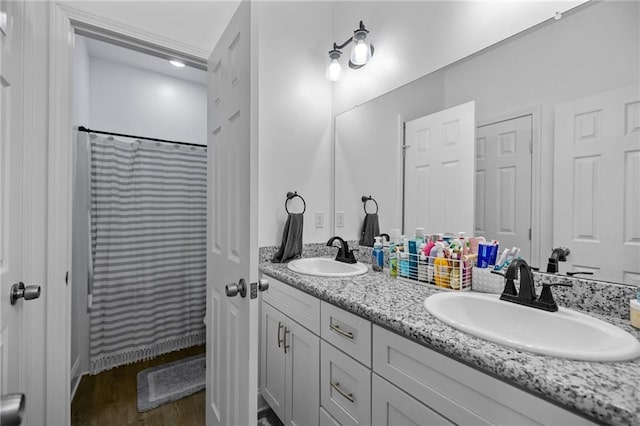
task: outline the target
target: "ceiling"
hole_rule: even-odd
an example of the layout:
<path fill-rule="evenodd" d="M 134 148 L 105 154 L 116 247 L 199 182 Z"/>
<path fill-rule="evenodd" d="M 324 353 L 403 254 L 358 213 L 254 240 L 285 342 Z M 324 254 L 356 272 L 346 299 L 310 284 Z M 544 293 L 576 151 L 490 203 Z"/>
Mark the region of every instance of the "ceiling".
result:
<path fill-rule="evenodd" d="M 207 79 L 207 73 L 205 71 L 187 66 L 180 68 L 173 66 L 165 59 L 154 56 L 86 37 L 83 37 L 86 42 L 87 50 L 89 56 L 95 58 L 100 58 L 169 76 L 193 82 L 199 84 L 206 85 Z M 79 34 L 75 37 L 82 37 Z"/>

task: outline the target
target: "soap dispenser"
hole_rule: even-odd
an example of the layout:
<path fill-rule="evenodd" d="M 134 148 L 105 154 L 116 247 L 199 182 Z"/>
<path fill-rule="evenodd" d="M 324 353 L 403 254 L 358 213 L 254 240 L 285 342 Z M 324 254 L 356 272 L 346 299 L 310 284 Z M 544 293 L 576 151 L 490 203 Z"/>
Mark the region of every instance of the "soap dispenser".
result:
<path fill-rule="evenodd" d="M 372 255 L 372 267 L 373 271 L 382 271 L 384 264 L 384 254 L 382 249 L 383 245 L 381 241 L 381 237 L 379 236 L 374 237 L 375 241 L 373 246 Z"/>

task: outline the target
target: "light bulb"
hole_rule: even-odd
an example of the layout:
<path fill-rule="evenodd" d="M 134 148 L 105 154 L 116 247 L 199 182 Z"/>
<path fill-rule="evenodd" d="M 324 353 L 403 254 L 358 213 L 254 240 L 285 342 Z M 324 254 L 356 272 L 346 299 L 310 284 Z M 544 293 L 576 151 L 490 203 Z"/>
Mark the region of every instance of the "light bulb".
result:
<path fill-rule="evenodd" d="M 326 78 L 330 81 L 334 82 L 339 80 L 341 75 L 342 68 L 337 58 L 333 58 L 329 64 L 326 71 Z"/>
<path fill-rule="evenodd" d="M 358 39 L 355 43 L 351 53 L 351 62 L 355 65 L 365 65 L 371 58 L 371 50 L 368 42 L 364 39 Z"/>
<path fill-rule="evenodd" d="M 170 60 L 169 62 L 174 66 L 180 68 L 185 67 L 185 64 L 183 62 L 176 60 Z"/>

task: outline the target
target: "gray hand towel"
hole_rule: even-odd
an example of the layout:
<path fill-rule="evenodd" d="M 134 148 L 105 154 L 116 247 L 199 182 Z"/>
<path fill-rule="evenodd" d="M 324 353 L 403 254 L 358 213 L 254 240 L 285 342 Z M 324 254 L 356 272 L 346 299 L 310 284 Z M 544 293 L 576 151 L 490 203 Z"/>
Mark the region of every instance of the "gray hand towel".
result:
<path fill-rule="evenodd" d="M 361 237 L 359 243 L 361 246 L 365 246 L 372 247 L 374 244 L 374 237 L 380 235 L 378 217 L 378 213 L 366 213 L 363 224 L 361 233 Z"/>
<path fill-rule="evenodd" d="M 277 263 L 283 263 L 301 256 L 302 250 L 303 218 L 303 213 L 289 213 L 287 220 L 284 227 L 281 245 L 277 252 L 272 259 L 272 262 Z"/>

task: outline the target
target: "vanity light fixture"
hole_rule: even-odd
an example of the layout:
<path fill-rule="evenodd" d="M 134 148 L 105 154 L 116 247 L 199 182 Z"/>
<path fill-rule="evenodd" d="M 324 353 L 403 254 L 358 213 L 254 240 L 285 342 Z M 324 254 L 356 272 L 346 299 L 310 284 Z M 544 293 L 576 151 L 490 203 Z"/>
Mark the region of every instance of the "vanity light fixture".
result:
<path fill-rule="evenodd" d="M 333 48 L 329 53 L 329 63 L 326 70 L 326 78 L 333 82 L 339 80 L 341 74 L 342 68 L 339 60 L 342 54 L 342 50 L 350 43 L 354 43 L 350 56 L 349 67 L 353 69 L 359 69 L 368 63 L 374 52 L 374 48 L 370 41 L 368 36 L 369 32 L 365 27 L 361 20 L 358 27 L 354 32 L 353 36 L 343 43 L 339 45 L 334 41 Z"/>
<path fill-rule="evenodd" d="M 185 64 L 183 62 L 176 60 L 170 60 L 169 62 L 174 66 L 180 68 L 185 67 Z"/>

